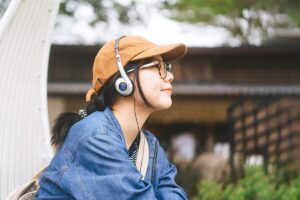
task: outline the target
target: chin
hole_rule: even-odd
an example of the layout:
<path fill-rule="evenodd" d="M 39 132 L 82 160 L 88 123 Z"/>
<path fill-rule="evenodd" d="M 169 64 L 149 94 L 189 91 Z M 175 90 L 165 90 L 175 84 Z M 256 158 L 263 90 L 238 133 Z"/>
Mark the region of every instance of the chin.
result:
<path fill-rule="evenodd" d="M 171 98 L 167 100 L 165 98 L 164 100 L 160 102 L 160 104 L 156 106 L 157 110 L 163 110 L 168 109 L 172 106 L 172 102 Z"/>

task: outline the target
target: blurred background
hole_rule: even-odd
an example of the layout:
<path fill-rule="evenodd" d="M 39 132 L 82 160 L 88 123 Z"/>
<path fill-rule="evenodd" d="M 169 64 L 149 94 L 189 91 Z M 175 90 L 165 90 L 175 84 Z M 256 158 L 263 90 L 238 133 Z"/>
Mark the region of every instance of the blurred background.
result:
<path fill-rule="evenodd" d="M 62 0 L 53 36 L 49 62 L 48 81 L 48 103 L 50 126 L 59 113 L 66 111 L 77 111 L 85 106 L 85 94 L 91 85 L 93 59 L 103 43 L 122 35 L 141 35 L 158 44 L 185 43 L 188 47 L 187 55 L 182 59 L 173 63 L 175 79 L 173 83 L 173 105 L 171 109 L 157 113 L 150 117 L 145 127 L 156 135 L 167 152 L 171 161 L 178 166 L 178 182 L 188 193 L 191 199 L 300 199 L 300 182 L 297 175 L 299 167 L 300 121 L 299 97 L 300 93 L 300 0 L 212 0 L 208 1 L 200 0 L 97 0 Z M 10 1 L 2 0 L 0 7 L 0 16 L 2 16 Z"/>

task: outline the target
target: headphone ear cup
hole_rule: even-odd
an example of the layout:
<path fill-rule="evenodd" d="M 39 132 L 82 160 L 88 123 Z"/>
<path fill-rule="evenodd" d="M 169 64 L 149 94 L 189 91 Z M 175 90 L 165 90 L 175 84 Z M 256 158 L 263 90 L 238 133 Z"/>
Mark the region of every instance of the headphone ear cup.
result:
<path fill-rule="evenodd" d="M 115 88 L 119 94 L 126 97 L 126 96 L 130 96 L 133 92 L 134 89 L 132 80 L 131 79 L 129 83 L 128 83 L 121 77 L 117 79 L 115 83 Z"/>

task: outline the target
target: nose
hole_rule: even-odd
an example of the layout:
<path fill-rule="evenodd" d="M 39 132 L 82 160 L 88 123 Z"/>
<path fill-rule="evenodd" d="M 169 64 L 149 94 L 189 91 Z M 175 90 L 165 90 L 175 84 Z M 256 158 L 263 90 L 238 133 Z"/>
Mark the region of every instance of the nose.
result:
<path fill-rule="evenodd" d="M 165 82 L 169 82 L 170 83 L 174 80 L 174 76 L 173 73 L 169 72 L 167 72 L 167 75 L 165 79 L 164 78 Z"/>

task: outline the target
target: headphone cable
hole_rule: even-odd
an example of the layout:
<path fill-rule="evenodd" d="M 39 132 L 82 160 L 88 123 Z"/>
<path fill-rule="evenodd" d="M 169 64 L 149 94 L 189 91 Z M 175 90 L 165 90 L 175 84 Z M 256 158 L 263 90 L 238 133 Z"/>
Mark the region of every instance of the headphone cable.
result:
<path fill-rule="evenodd" d="M 135 98 L 133 95 L 134 101 L 134 112 L 137 125 L 139 137 L 140 141 L 142 138 L 141 134 L 144 134 L 140 132 L 142 131 L 141 130 L 138 122 L 136 111 L 136 103 Z M 141 171 L 141 169 L 143 164 L 144 154 L 145 142 L 146 138 L 144 136 L 144 139 L 142 149 L 143 150 L 142 153 L 142 157 L 141 164 L 139 168 L 140 173 Z"/>

